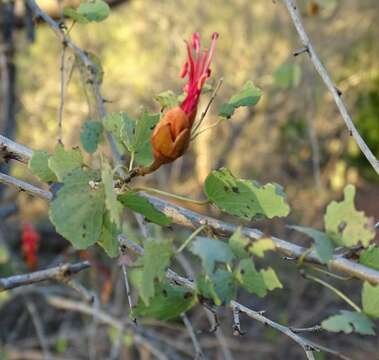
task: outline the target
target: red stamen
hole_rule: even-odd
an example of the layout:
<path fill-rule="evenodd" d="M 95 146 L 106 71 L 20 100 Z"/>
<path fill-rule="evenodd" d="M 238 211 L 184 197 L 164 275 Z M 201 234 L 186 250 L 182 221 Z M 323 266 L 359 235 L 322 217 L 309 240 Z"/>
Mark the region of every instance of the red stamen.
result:
<path fill-rule="evenodd" d="M 201 91 L 207 78 L 208 77 L 206 73 L 204 74 L 202 74 L 197 83 L 197 88 L 200 92 Z"/>
<path fill-rule="evenodd" d="M 188 62 L 185 62 L 182 67 L 180 74 L 180 77 L 183 78 L 187 75 L 188 71 L 188 64 L 189 66 Z"/>

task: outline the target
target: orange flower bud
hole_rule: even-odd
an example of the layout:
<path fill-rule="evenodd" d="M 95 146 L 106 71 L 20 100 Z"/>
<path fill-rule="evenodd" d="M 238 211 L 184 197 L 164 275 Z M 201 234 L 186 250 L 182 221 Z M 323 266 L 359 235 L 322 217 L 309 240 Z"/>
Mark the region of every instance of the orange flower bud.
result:
<path fill-rule="evenodd" d="M 151 142 L 155 161 L 161 164 L 168 163 L 173 161 L 184 154 L 188 147 L 190 139 L 192 125 L 188 116 L 180 107 L 175 107 L 166 112 L 155 128 L 151 137 Z"/>

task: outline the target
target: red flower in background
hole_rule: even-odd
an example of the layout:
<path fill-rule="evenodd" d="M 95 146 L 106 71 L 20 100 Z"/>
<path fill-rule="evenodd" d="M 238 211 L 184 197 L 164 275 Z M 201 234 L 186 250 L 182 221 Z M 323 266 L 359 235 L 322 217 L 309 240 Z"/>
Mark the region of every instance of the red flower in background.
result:
<path fill-rule="evenodd" d="M 169 163 L 182 156 L 187 149 L 191 138 L 191 130 L 196 116 L 198 104 L 201 92 L 206 80 L 210 77 L 211 73 L 210 66 L 215 49 L 216 41 L 218 37 L 218 33 L 213 33 L 211 44 L 209 50 L 201 50 L 200 37 L 199 33 L 194 33 L 190 42 L 186 42 L 188 58 L 183 67 L 181 73 L 182 78 L 188 77 L 188 81 L 184 88 L 184 90 L 187 94 L 183 102 L 178 106 L 171 109 L 165 113 L 158 123 L 153 132 L 151 137 L 154 159 L 154 163 L 148 167 L 140 170 L 139 174 L 143 175 L 153 171 L 160 167 L 162 164 Z"/>
<path fill-rule="evenodd" d="M 35 269 L 38 263 L 38 258 L 37 254 L 39 245 L 40 237 L 39 233 L 35 229 L 30 223 L 25 223 L 22 228 L 21 242 L 22 244 L 22 252 L 26 263 L 29 269 L 31 270 Z"/>

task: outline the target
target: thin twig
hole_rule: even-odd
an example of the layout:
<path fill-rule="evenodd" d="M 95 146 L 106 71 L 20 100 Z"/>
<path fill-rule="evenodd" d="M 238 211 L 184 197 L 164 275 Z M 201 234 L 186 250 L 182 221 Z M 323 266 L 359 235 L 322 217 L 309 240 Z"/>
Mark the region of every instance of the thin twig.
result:
<path fill-rule="evenodd" d="M 35 328 L 38 339 L 41 345 L 44 357 L 44 360 L 48 360 L 52 359 L 48 346 L 46 339 L 45 333 L 43 327 L 42 322 L 39 316 L 35 305 L 32 301 L 28 300 L 27 302 L 26 300 L 26 306 L 29 313 L 32 319 L 33 324 Z"/>
<path fill-rule="evenodd" d="M 311 332 L 318 332 L 323 330 L 323 329 L 320 325 L 316 325 L 316 326 L 306 328 L 302 328 L 290 327 L 291 331 L 295 332 L 293 333 Z"/>
<path fill-rule="evenodd" d="M 321 279 L 309 274 L 304 274 L 304 278 L 312 280 L 318 283 L 331 290 L 332 291 L 343 300 L 352 307 L 355 311 L 360 312 L 362 311 L 360 307 L 356 304 L 346 295 L 341 291 L 330 284 L 326 282 Z"/>
<path fill-rule="evenodd" d="M 0 153 L 5 152 L 8 154 L 7 158 L 16 160 L 20 161 L 24 163 L 27 163 L 32 156 L 33 152 L 32 150 L 11 140 L 8 138 L 0 134 Z"/>
<path fill-rule="evenodd" d="M 58 113 L 58 143 L 62 143 L 63 133 L 62 124 L 63 126 L 63 118 L 64 104 L 66 88 L 65 83 L 65 57 L 67 45 L 66 42 L 62 42 L 62 47 L 60 63 L 60 103 Z"/>
<path fill-rule="evenodd" d="M 128 277 L 126 263 L 125 265 L 122 259 L 121 262 L 121 266 L 123 274 L 125 286 L 126 294 L 128 302 L 130 314 L 131 316 L 133 313 L 133 304 L 131 296 L 131 289 L 129 283 Z M 121 257 L 123 257 L 127 256 L 126 252 L 127 250 L 128 249 L 121 244 L 120 243 L 119 250 Z M 134 317 L 133 320 L 136 324 L 136 320 Z"/>
<path fill-rule="evenodd" d="M 223 78 L 220 78 L 216 86 L 215 90 L 214 90 L 210 99 L 205 109 L 201 115 L 199 121 L 195 124 L 193 128 L 192 133 L 195 134 L 197 130 L 198 130 L 206 115 L 209 110 L 211 105 L 215 99 L 219 90 L 222 85 L 223 81 Z"/>
<path fill-rule="evenodd" d="M 22 286 L 36 283 L 48 280 L 62 281 L 64 279 L 80 272 L 81 271 L 90 267 L 90 263 L 87 261 L 77 263 L 73 264 L 66 263 L 59 266 L 47 269 L 24 274 L 11 276 L 6 278 L 0 278 L 0 292 Z"/>
<path fill-rule="evenodd" d="M 202 350 L 200 346 L 200 344 L 197 338 L 194 330 L 192 325 L 190 321 L 185 313 L 183 313 L 182 315 L 181 313 L 181 318 L 187 330 L 195 349 L 195 360 L 206 359 Z"/>
<path fill-rule="evenodd" d="M 303 25 L 301 17 L 296 4 L 296 0 L 283 0 L 287 8 L 293 23 L 304 46 L 307 50 L 310 59 L 319 75 L 330 92 L 345 123 L 351 135 L 354 139 L 361 150 L 376 172 L 379 174 L 379 162 L 367 145 L 356 128 L 344 102 L 341 96 L 343 96 L 333 82 L 328 72 L 324 66 L 315 50 Z"/>
<path fill-rule="evenodd" d="M 126 321 L 122 321 L 110 315 L 99 308 L 95 309 L 95 308 L 84 303 L 67 299 L 61 297 L 53 296 L 47 297 L 47 302 L 52 306 L 61 309 L 72 311 L 74 311 L 88 315 L 95 318 L 100 322 L 107 325 L 112 327 L 121 332 L 125 331 L 124 330 L 127 325 L 130 330 L 136 329 L 133 325 L 133 323 L 127 320 Z M 144 337 L 134 331 L 133 336 L 135 343 L 144 347 L 150 351 L 156 357 L 161 360 L 167 360 L 167 356 L 163 353 Z"/>

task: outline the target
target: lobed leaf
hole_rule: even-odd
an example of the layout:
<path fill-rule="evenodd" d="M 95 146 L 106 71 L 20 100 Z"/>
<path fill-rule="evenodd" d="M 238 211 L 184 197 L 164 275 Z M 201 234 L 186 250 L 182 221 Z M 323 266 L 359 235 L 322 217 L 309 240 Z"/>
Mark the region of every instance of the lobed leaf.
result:
<path fill-rule="evenodd" d="M 48 165 L 50 169 L 54 172 L 57 177 L 59 181 L 63 181 L 64 177 L 69 173 L 76 169 L 81 168 L 83 164 L 83 159 L 79 148 L 75 148 L 70 150 L 65 150 L 63 145 L 59 144 L 55 149 L 54 153 L 49 157 L 48 161 Z"/>
<path fill-rule="evenodd" d="M 95 175 L 91 172 L 87 172 L 81 169 L 77 169 L 65 175 L 63 186 L 58 190 L 55 198 L 52 202 L 49 211 L 50 220 L 54 225 L 58 233 L 71 242 L 76 249 L 84 249 L 97 242 L 100 238 L 102 232 L 104 212 L 105 208 L 104 201 L 104 189 L 101 183 L 95 183 Z"/>
<path fill-rule="evenodd" d="M 43 151 L 34 151 L 32 157 L 29 161 L 28 166 L 34 175 L 38 177 L 41 181 L 46 182 L 56 182 L 57 178 L 53 171 L 52 171 L 48 165 L 48 160 L 50 156 L 47 152 Z"/>
<path fill-rule="evenodd" d="M 261 186 L 251 181 L 235 178 L 228 169 L 223 168 L 211 172 L 205 180 L 204 189 L 208 199 L 214 203 L 218 208 L 230 214 L 249 220 L 257 216 L 262 215 L 268 218 L 288 216 L 290 208 L 286 201 L 285 195 L 279 185 L 269 183 L 263 186 Z"/>
<path fill-rule="evenodd" d="M 326 233 L 337 245 L 349 247 L 360 243 L 364 246 L 367 247 L 375 235 L 374 229 L 369 226 L 369 219 L 365 216 L 363 212 L 357 211 L 354 204 L 355 188 L 353 185 L 347 185 L 344 190 L 344 200 L 340 202 L 333 201 L 328 206 L 324 218 Z"/>
<path fill-rule="evenodd" d="M 163 241 L 149 240 L 145 242 L 144 250 L 144 254 L 142 257 L 143 270 L 142 277 L 142 283 L 140 287 L 140 295 L 145 304 L 149 306 L 150 300 L 155 294 L 155 284 L 162 281 L 164 279 L 166 270 L 170 262 L 170 258 L 172 254 L 172 244 L 168 241 Z"/>
<path fill-rule="evenodd" d="M 226 118 L 230 118 L 234 113 L 234 112 L 238 107 L 247 106 L 253 106 L 257 104 L 262 95 L 262 91 L 254 85 L 252 81 L 247 81 L 242 90 L 230 98 L 229 102 L 222 104 L 222 105 L 219 111 L 219 116 Z"/>
<path fill-rule="evenodd" d="M 158 286 L 155 290 L 155 296 L 150 299 L 149 306 L 142 302 L 139 302 L 133 310 L 133 314 L 136 316 L 146 317 L 150 317 L 165 321 L 176 318 L 182 313 L 187 311 L 196 304 L 197 300 L 195 294 L 189 290 L 180 286 L 167 283 Z"/>
<path fill-rule="evenodd" d="M 231 250 L 227 244 L 221 241 L 203 237 L 198 237 L 192 244 L 190 249 L 192 253 L 200 257 L 202 262 L 202 265 L 207 274 L 213 273 L 215 266 L 217 262 L 228 264 L 231 262 L 234 256 Z"/>
<path fill-rule="evenodd" d="M 321 322 L 321 326 L 326 330 L 333 332 L 343 332 L 348 334 L 354 331 L 363 335 L 375 335 L 374 324 L 367 316 L 362 313 L 342 310 L 341 309 L 340 314 L 332 316 Z"/>

